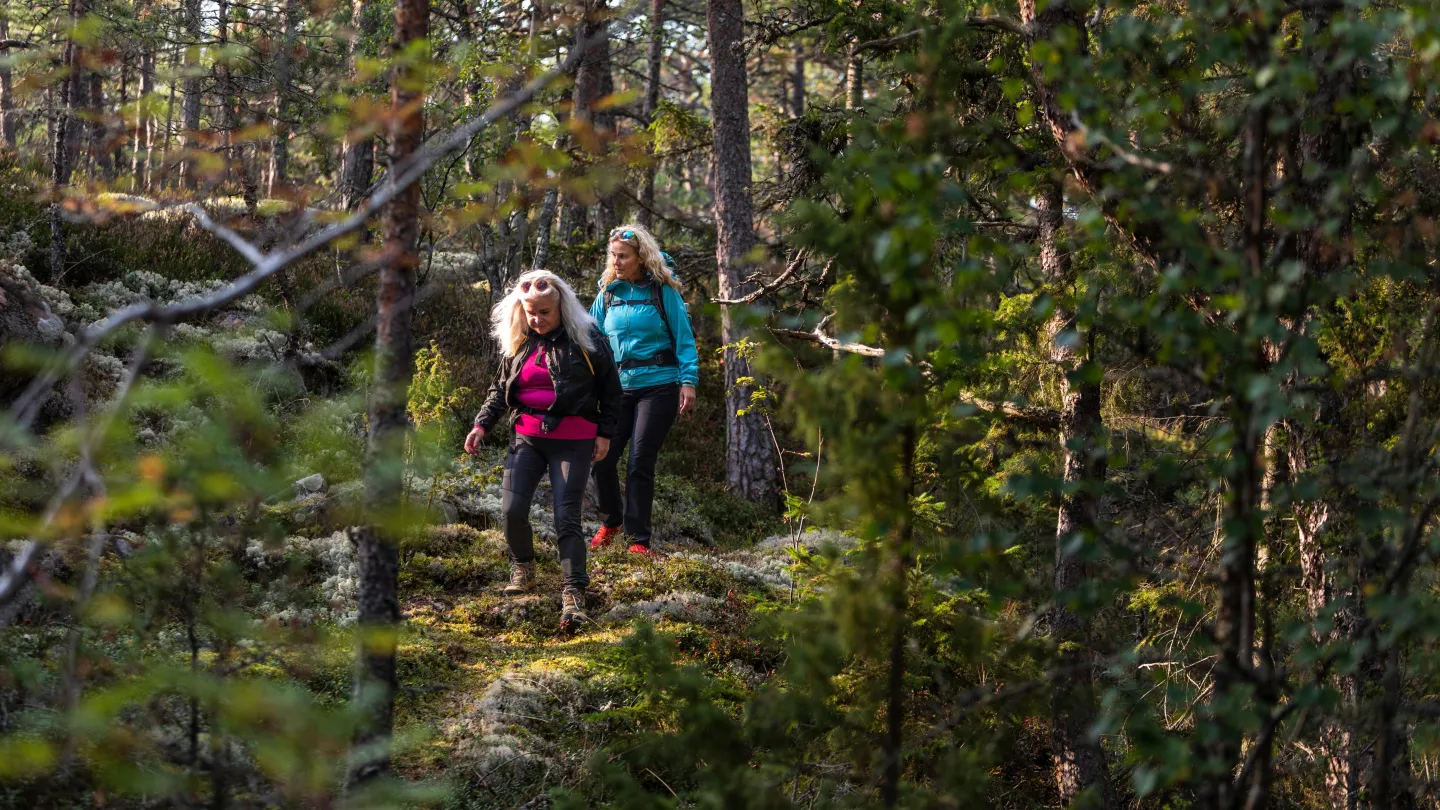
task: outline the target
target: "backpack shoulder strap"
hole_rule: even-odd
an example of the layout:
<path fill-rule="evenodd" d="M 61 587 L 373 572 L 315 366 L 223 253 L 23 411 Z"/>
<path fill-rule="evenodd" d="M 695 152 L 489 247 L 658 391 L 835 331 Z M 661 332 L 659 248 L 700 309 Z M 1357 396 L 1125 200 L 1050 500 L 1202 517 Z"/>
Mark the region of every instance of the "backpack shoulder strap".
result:
<path fill-rule="evenodd" d="M 672 328 L 669 323 L 664 302 L 664 291 L 667 285 L 658 280 L 651 280 L 652 288 L 651 303 L 657 312 L 667 334 L 672 350 L 678 351 L 678 344 Z"/>

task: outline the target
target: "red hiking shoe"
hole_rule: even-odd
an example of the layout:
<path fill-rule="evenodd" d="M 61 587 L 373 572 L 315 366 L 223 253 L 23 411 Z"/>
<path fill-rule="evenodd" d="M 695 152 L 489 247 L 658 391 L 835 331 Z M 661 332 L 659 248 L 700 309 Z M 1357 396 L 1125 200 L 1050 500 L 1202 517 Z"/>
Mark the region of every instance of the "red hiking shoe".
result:
<path fill-rule="evenodd" d="M 651 555 L 652 552 L 649 546 L 638 543 L 633 543 L 628 548 L 628 552 L 643 555 Z"/>
<path fill-rule="evenodd" d="M 622 532 L 622 527 L 607 527 L 602 525 L 592 538 L 589 545 L 590 549 L 599 549 L 609 544 L 611 540 Z"/>

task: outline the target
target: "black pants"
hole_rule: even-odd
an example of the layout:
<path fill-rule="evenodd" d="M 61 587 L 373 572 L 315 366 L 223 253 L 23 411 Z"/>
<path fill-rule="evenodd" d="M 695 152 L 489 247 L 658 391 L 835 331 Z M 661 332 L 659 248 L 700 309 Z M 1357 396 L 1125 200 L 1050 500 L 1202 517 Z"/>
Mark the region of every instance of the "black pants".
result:
<path fill-rule="evenodd" d="M 679 384 L 623 391 L 619 423 L 606 457 L 594 465 L 593 475 L 596 481 L 599 499 L 598 510 L 605 526 L 613 528 L 623 525 L 635 542 L 649 547 L 652 531 L 651 522 L 656 464 L 660 449 L 677 416 L 679 404 Z M 617 464 L 628 442 L 630 449 L 625 497 L 622 504 Z"/>
<path fill-rule="evenodd" d="M 563 440 L 517 435 L 511 443 L 504 470 L 502 505 L 505 536 L 513 560 L 518 563 L 530 562 L 535 558 L 530 512 L 537 486 L 548 471 L 553 494 L 555 525 L 564 587 L 584 588 L 589 584 L 586 569 L 586 544 L 581 523 L 581 505 L 594 447 L 594 440 Z"/>

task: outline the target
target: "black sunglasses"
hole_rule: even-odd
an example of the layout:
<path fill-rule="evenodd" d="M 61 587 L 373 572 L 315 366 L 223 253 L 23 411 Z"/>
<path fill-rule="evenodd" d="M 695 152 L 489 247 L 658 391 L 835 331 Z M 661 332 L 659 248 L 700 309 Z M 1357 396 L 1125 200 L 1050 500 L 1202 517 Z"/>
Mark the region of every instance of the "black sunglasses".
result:
<path fill-rule="evenodd" d="M 538 291 L 542 293 L 547 292 L 551 287 L 550 281 L 544 278 L 536 280 L 529 280 L 521 282 L 519 286 L 522 293 L 529 293 L 532 286 Z"/>

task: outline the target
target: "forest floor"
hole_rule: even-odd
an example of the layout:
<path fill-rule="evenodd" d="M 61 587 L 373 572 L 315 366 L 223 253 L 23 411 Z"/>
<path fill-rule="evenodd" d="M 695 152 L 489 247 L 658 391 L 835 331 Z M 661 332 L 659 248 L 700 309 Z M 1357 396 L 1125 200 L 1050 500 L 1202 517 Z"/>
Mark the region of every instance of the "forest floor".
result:
<path fill-rule="evenodd" d="M 588 621 L 573 633 L 560 631 L 560 570 L 544 488 L 531 515 L 536 527 L 538 584 L 530 594 L 509 598 L 502 593 L 508 578 L 507 549 L 498 525 L 494 487 L 446 490 L 459 507 L 462 522 L 432 527 L 402 550 L 401 597 L 405 628 L 399 652 L 402 691 L 397 707 L 400 773 L 412 779 L 445 779 L 458 807 L 511 807 L 542 801 L 551 788 L 575 788 L 594 776 L 592 757 L 607 759 L 633 741 L 665 731 L 670 723 L 664 701 L 654 700 L 652 674 L 635 644 L 640 622 L 649 622 L 679 665 L 690 665 L 710 680 L 713 699 L 737 708 L 776 671 L 783 657 L 783 640 L 768 620 L 792 608 L 805 586 L 795 561 L 824 546 L 846 544 L 844 536 L 815 530 L 798 537 L 777 534 L 758 541 L 723 535 L 702 542 L 685 535 L 704 519 L 684 512 L 693 503 L 674 492 L 685 483 L 663 476 L 657 512 L 657 554 L 632 555 L 620 541 L 589 555 Z M 339 687 L 342 673 L 332 670 L 327 681 Z M 341 651 L 335 666 L 349 666 Z M 587 532 L 599 525 L 586 519 Z"/>
<path fill-rule="evenodd" d="M 400 651 L 404 679 L 398 717 L 402 737 L 415 742 L 401 757 L 401 772 L 412 778 L 448 777 L 460 788 L 464 807 L 508 806 L 584 780 L 587 761 L 625 737 L 664 730 L 664 718 L 653 715 L 646 696 L 647 685 L 626 642 L 636 633 L 635 619 L 650 619 L 662 635 L 673 639 L 676 657 L 702 669 L 738 702 L 773 674 L 779 656 L 779 639 L 766 640 L 753 626 L 756 612 L 783 610 L 788 598 L 782 571 L 791 559 L 779 537 L 743 550 L 688 549 L 642 557 L 616 545 L 592 555 L 588 622 L 573 634 L 559 631 L 561 576 L 552 544 L 539 552 L 539 584 L 531 595 L 504 597 L 504 542 L 498 531 L 448 525 L 432 532 L 448 545 L 407 559 L 402 609 L 408 626 Z M 459 588 L 443 584 L 447 571 L 481 568 L 486 574 Z"/>

